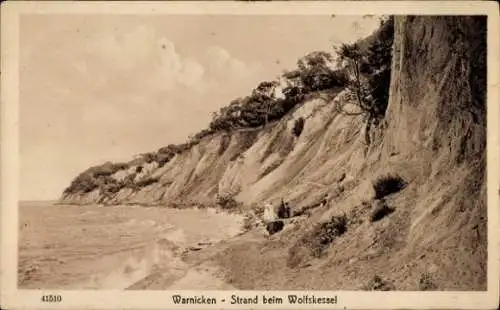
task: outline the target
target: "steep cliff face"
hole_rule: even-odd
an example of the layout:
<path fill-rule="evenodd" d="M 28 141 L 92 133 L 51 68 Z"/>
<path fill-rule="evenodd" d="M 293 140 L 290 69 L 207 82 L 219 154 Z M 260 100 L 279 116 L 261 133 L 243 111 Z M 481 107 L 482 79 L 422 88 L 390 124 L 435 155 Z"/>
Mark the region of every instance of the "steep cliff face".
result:
<path fill-rule="evenodd" d="M 486 269 L 486 136 L 486 17 L 401 17 L 397 19 L 394 49 L 391 94 L 387 115 L 387 128 L 384 133 L 381 155 L 386 158 L 387 164 L 407 175 L 413 194 L 408 194 L 405 203 L 411 221 L 408 228 L 407 250 L 430 255 L 438 268 L 436 275 L 450 289 L 465 289 L 469 284 L 479 289 L 485 289 Z M 399 154 L 390 159 L 390 154 Z"/>
<path fill-rule="evenodd" d="M 308 101 L 276 123 L 263 129 L 224 133 L 204 138 L 199 144 L 177 155 L 161 168 L 154 164 L 128 167 L 112 174 L 114 179 L 133 178 L 135 183 L 150 179 L 140 187 L 123 187 L 111 194 L 103 195 L 101 187 L 87 192 L 65 193 L 61 200 L 67 203 L 130 203 L 167 204 L 180 201 L 191 203 L 213 203 L 217 196 L 229 195 L 249 207 L 268 201 L 276 202 L 283 197 L 296 209 L 317 204 L 325 194 L 329 194 L 329 208 L 313 208 L 310 217 L 295 223 L 263 244 L 248 241 L 236 251 L 232 248 L 219 257 L 229 279 L 239 288 L 306 289 L 358 289 L 364 287 L 376 276 L 378 285 L 387 280 L 387 286 L 402 290 L 429 289 L 452 290 L 484 290 L 486 286 L 486 102 L 486 17 L 399 16 L 395 18 L 395 31 L 389 104 L 383 121 L 368 132 L 371 144 L 365 145 L 365 122 L 361 116 L 341 114 L 334 108 L 337 102 L 345 103 L 348 99 L 342 91 L 332 100 L 315 99 Z M 318 258 L 308 254 L 307 246 L 315 244 L 313 239 L 304 243 L 304 236 L 314 237 L 310 228 L 341 214 L 347 215 L 346 231 L 328 246 L 321 244 L 325 254 Z M 389 192 L 384 194 L 373 184 L 388 176 Z M 303 131 L 297 137 L 293 132 L 294 122 L 301 117 L 305 119 Z M 373 213 L 381 205 L 388 211 L 375 220 Z M 276 257 L 287 258 L 292 264 L 276 263 Z M 317 259 L 315 268 L 303 268 L 309 261 Z"/>
<path fill-rule="evenodd" d="M 311 147 L 302 148 L 318 155 L 309 159 L 299 169 L 322 162 L 322 168 L 301 170 L 304 174 L 303 180 L 333 180 L 337 172 L 345 171 L 352 179 L 350 186 L 344 181 L 335 183 L 345 190 L 331 198 L 329 208 L 316 208 L 309 218 L 262 245 L 258 243 L 247 243 L 220 254 L 219 261 L 226 267 L 227 277 L 239 288 L 266 287 L 270 289 L 336 289 L 459 290 L 486 290 L 487 233 L 486 228 L 486 104 L 484 100 L 486 87 L 486 20 L 482 17 L 396 17 L 389 106 L 383 122 L 370 133 L 373 142 L 365 152 L 359 141 L 346 141 L 358 135 L 353 128 L 361 128 L 356 120 L 330 114 L 331 123 L 323 127 L 323 143 L 310 140 Z M 388 175 L 404 184 L 392 181 L 393 194 L 378 199 L 373 182 Z M 293 180 L 287 180 L 298 196 L 310 189 L 304 184 L 294 187 Z M 298 146 L 294 162 L 302 162 Z M 265 191 L 257 184 L 252 187 L 257 193 Z M 333 218 L 342 214 L 346 215 L 346 222 Z M 330 152 L 323 151 L 330 146 L 334 147 Z"/>

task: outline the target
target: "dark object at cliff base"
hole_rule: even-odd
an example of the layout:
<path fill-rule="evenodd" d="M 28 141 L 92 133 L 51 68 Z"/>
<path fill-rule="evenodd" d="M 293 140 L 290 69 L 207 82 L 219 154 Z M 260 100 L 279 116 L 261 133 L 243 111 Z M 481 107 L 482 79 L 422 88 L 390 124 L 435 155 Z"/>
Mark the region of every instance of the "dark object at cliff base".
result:
<path fill-rule="evenodd" d="M 283 205 L 279 207 L 277 214 L 278 218 L 283 219 L 292 217 L 291 216 L 291 210 L 289 206 L 288 206 Z"/>
<path fill-rule="evenodd" d="M 271 222 L 266 225 L 266 229 L 270 235 L 274 234 L 282 230 L 284 226 L 284 222 L 282 221 L 275 221 Z"/>

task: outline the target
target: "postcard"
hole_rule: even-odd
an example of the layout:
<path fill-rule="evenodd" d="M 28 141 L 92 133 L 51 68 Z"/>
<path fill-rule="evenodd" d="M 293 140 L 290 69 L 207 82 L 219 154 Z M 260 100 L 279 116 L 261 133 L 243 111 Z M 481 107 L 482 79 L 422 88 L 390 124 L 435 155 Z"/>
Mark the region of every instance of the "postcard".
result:
<path fill-rule="evenodd" d="M 499 125 L 499 8 L 497 3 L 480 1 L 371 1 L 168 1 L 164 2 L 118 1 L 7 1 L 1 5 L 1 159 L 1 308 L 11 309 L 496 309 L 499 303 L 500 170 Z"/>

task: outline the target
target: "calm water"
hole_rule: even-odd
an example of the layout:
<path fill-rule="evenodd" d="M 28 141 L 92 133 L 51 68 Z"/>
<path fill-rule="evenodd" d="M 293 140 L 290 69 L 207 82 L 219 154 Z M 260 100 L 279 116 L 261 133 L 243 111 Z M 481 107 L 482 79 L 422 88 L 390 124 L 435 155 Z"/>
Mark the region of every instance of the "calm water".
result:
<path fill-rule="evenodd" d="M 114 207 L 55 205 L 48 203 L 21 203 L 19 211 L 19 258 L 18 287 L 24 289 L 32 288 L 73 289 L 123 289 L 142 279 L 149 274 L 168 267 L 174 267 L 181 262 L 173 254 L 184 247 L 202 242 L 213 242 L 237 235 L 241 226 L 241 218 L 235 215 L 217 214 L 212 210 L 179 210 L 155 207 L 125 206 Z"/>

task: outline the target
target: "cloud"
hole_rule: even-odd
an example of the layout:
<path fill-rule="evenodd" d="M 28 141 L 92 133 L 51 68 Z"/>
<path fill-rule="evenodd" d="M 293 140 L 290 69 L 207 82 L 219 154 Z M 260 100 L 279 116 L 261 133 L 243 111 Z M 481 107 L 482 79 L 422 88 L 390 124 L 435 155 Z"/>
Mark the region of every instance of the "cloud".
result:
<path fill-rule="evenodd" d="M 146 91 L 158 91 L 182 89 L 188 88 L 196 94 L 200 94 L 221 85 L 254 82 L 255 77 L 264 69 L 259 63 L 246 63 L 234 56 L 226 49 L 217 45 L 207 47 L 205 53 L 195 58 L 193 55 L 182 55 L 178 50 L 175 42 L 147 27 L 142 26 L 130 29 L 126 32 L 122 30 L 118 31 L 94 34 L 88 39 L 83 48 L 76 46 L 72 49 L 74 52 L 69 62 L 75 71 L 82 76 L 97 89 L 104 90 L 109 89 L 136 87 Z"/>
<path fill-rule="evenodd" d="M 203 79 L 205 74 L 205 70 L 204 66 L 194 59 L 190 57 L 182 57 L 176 50 L 175 44 L 165 37 L 159 39 L 158 43 L 160 47 L 160 52 L 157 54 L 159 65 L 153 77 L 161 82 L 162 87 L 168 88 L 172 88 L 180 85 L 188 87 L 192 87 L 199 86 L 203 83 Z"/>
<path fill-rule="evenodd" d="M 99 82 L 100 86 L 105 86 L 113 83 L 112 79 L 130 79 L 133 83 L 146 84 L 148 88 L 152 87 L 163 89 L 170 89 L 180 86 L 191 87 L 202 81 L 205 71 L 203 65 L 191 58 L 182 56 L 177 52 L 175 44 L 167 38 L 159 35 L 149 28 L 143 26 L 132 29 L 128 32 L 111 32 L 105 33 L 88 45 L 85 57 L 81 60 L 93 68 L 85 70 L 85 65 L 77 65 L 81 72 L 86 72 Z"/>
<path fill-rule="evenodd" d="M 228 51 L 222 47 L 218 46 L 210 46 L 207 50 L 205 57 L 211 72 L 217 75 L 224 74 L 228 76 L 242 78 L 255 74 L 258 71 L 263 68 L 258 64 L 253 64 L 247 65 L 239 59 L 232 57 Z"/>
<path fill-rule="evenodd" d="M 232 70 L 239 68 L 240 69 L 244 69 L 244 64 L 239 60 L 231 57 L 230 53 L 225 49 L 219 46 L 211 46 L 207 48 L 206 57 L 208 64 L 212 70 L 216 72 L 229 69 Z"/>

